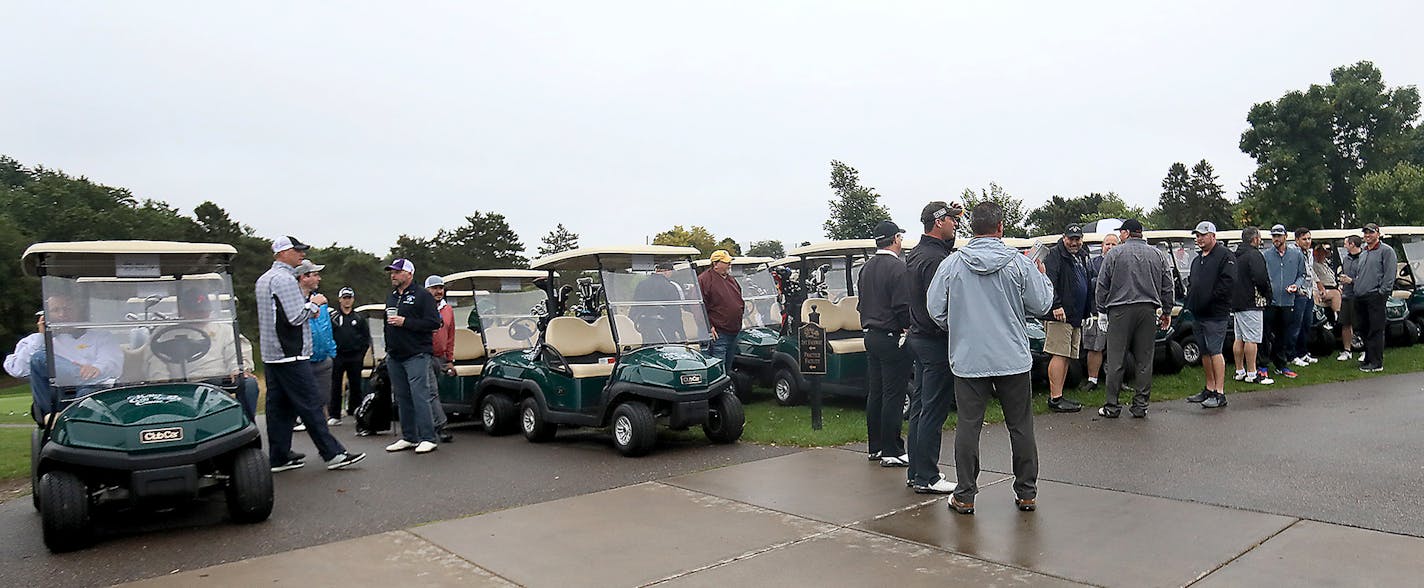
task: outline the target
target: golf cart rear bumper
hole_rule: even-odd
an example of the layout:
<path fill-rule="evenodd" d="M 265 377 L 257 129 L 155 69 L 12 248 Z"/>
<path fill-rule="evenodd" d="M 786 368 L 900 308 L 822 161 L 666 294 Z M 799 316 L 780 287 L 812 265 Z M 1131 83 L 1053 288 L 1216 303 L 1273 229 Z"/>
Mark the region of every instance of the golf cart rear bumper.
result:
<path fill-rule="evenodd" d="M 624 382 L 617 383 L 611 389 L 614 399 L 629 395 L 655 400 L 667 408 L 668 425 L 674 428 L 700 425 L 706 422 L 709 408 L 709 399 L 723 393 L 731 393 L 732 379 L 724 375 L 705 388 L 686 390 L 675 390 L 667 388 Z"/>

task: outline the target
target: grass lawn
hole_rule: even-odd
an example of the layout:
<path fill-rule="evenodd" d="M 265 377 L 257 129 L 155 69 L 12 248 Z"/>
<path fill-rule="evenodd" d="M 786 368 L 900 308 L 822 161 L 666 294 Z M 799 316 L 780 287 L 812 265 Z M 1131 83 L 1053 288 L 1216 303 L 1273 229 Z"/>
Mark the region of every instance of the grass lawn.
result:
<path fill-rule="evenodd" d="M 10 428 L 0 428 L 0 480 L 7 481 L 24 477 L 30 474 L 30 436 L 32 428 L 28 427 Z"/>

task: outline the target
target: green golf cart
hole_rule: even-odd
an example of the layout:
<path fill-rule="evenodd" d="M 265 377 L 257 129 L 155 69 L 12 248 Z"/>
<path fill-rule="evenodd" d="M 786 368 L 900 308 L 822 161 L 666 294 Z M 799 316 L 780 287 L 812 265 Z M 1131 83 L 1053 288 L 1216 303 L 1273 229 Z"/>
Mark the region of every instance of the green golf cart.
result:
<path fill-rule="evenodd" d="M 27 248 L 22 259 L 25 273 L 40 277 L 46 313 L 44 351 L 35 377 L 54 394 L 32 409 L 39 427 L 32 434 L 31 468 L 34 503 L 41 514 L 45 545 L 54 552 L 83 548 L 93 540 L 92 521 L 109 510 L 162 509 L 222 490 L 231 520 L 253 524 L 267 519 L 273 507 L 272 478 L 257 427 L 246 417 L 236 397 L 243 389 L 241 358 L 232 292 L 231 263 L 236 251 L 230 245 L 147 241 L 40 243 Z"/>
<path fill-rule="evenodd" d="M 1416 326 L 1415 332 L 1424 331 L 1424 280 L 1419 279 L 1424 269 L 1424 227 L 1414 226 L 1390 226 L 1381 228 L 1381 234 L 1388 244 L 1395 248 L 1398 259 L 1398 271 L 1395 290 L 1393 298 L 1403 301 L 1407 308 L 1407 316 Z M 1415 341 L 1419 338 L 1416 334 Z"/>
<path fill-rule="evenodd" d="M 816 322 L 826 330 L 825 374 L 819 378 L 823 393 L 862 398 L 866 396 L 867 358 L 855 292 L 860 268 L 877 249 L 872 239 L 827 241 L 788 251 L 791 259 L 778 266 L 784 268 L 781 290 L 788 318 L 779 335 L 777 346 L 772 355 L 773 389 L 776 401 L 783 406 L 799 405 L 805 401 L 808 382 L 802 373 L 797 333 L 804 322 Z"/>
<path fill-rule="evenodd" d="M 495 397 L 486 403 L 479 386 L 486 360 L 499 353 L 532 349 L 538 344 L 537 322 L 533 315 L 533 308 L 544 300 L 545 294 L 533 285 L 533 281 L 546 276 L 546 272 L 521 269 L 491 269 L 458 272 L 444 277 L 446 302 L 453 306 L 455 321 L 454 353 L 455 375 L 439 374 L 437 380 L 442 407 L 451 420 L 465 420 L 478 415 L 488 435 L 511 434 L 515 422 L 514 407 Z"/>
<path fill-rule="evenodd" d="M 749 400 L 754 382 L 771 387 L 775 373 L 773 357 L 778 344 L 784 316 L 779 300 L 779 291 L 771 264 L 775 259 L 764 257 L 735 257 L 731 263 L 730 274 L 738 280 L 745 305 L 741 329 L 736 340 L 736 355 L 731 375 L 738 396 L 744 401 Z M 711 266 L 708 260 L 702 259 L 693 263 L 699 274 Z"/>
<path fill-rule="evenodd" d="M 699 348 L 711 340 L 706 313 L 689 259 L 700 252 L 688 247 L 636 246 L 601 248 L 580 248 L 535 260 L 530 268 L 547 273 L 542 282 L 545 298 L 532 320 L 537 325 L 538 343 L 532 350 L 503 352 L 486 359 L 477 393 L 490 401 L 518 407 L 518 422 L 527 440 L 541 443 L 553 439 L 559 426 L 611 427 L 614 446 L 625 456 L 645 455 L 655 446 L 658 423 L 679 431 L 698 424 L 713 443 L 732 443 L 740 438 L 744 424 L 743 410 L 721 360 L 705 356 Z M 581 299 L 576 309 L 570 303 L 575 283 Z M 486 336 L 499 326 L 483 325 Z M 519 316 L 510 326 L 523 321 Z"/>

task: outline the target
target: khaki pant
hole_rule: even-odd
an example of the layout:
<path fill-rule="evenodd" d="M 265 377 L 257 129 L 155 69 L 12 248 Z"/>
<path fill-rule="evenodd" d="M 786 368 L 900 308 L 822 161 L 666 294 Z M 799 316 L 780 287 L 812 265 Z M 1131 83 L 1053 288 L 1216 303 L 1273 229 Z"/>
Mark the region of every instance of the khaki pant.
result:
<path fill-rule="evenodd" d="M 1081 356 L 1081 349 L 1082 329 L 1061 321 L 1044 321 L 1045 333 L 1044 351 L 1048 354 L 1076 359 Z"/>

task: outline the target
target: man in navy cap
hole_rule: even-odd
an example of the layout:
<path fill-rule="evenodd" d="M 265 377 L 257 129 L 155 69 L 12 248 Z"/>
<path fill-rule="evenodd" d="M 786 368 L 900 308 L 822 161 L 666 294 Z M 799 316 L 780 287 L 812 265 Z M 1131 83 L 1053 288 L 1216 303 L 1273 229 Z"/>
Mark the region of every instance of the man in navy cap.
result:
<path fill-rule="evenodd" d="M 429 292 L 413 284 L 415 265 L 402 257 L 386 267 L 393 288 L 386 300 L 386 323 L 384 329 L 384 340 L 386 347 L 386 364 L 398 410 L 402 437 L 385 448 L 390 453 L 414 448 L 417 454 L 426 454 L 438 448 L 430 397 L 436 382 L 432 381 L 433 334 L 442 324 L 436 302 Z"/>
<path fill-rule="evenodd" d="M 902 413 L 913 360 L 902 346 L 903 338 L 912 322 L 909 308 L 908 273 L 905 262 L 900 258 L 904 231 L 890 220 L 879 222 L 872 233 L 878 250 L 864 265 L 860 273 L 858 306 L 868 359 L 868 381 L 866 419 L 871 460 L 878 457 L 882 467 L 908 467 L 909 460 L 901 434 Z"/>

